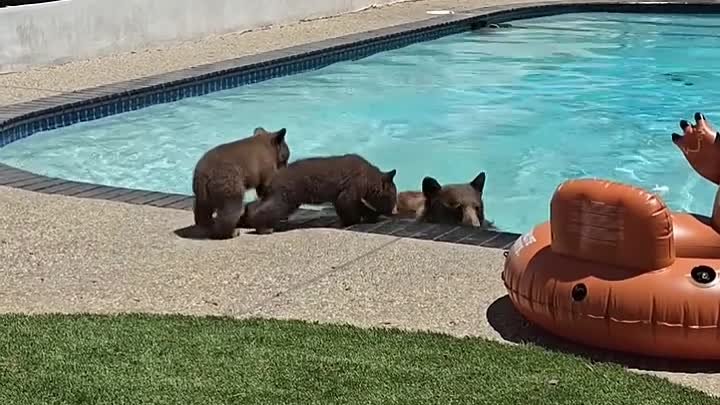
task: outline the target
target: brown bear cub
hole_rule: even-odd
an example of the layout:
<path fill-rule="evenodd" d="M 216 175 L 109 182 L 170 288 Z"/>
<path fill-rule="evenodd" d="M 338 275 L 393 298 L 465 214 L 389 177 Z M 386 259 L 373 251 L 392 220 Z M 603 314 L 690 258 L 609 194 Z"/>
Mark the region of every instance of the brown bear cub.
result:
<path fill-rule="evenodd" d="M 253 135 L 236 141 L 219 145 L 206 152 L 200 159 L 195 168 L 193 178 L 193 190 L 195 197 L 194 210 L 195 225 L 210 229 L 210 237 L 214 239 L 228 239 L 234 236 L 236 226 L 244 213 L 244 194 L 249 189 L 255 189 L 259 197 L 263 195 L 276 172 L 286 165 L 291 154 L 285 141 L 286 129 L 284 128 L 276 132 L 269 132 L 258 126 Z"/>
<path fill-rule="evenodd" d="M 411 216 L 420 220 L 433 223 L 460 224 L 478 227 L 493 228 L 492 223 L 486 220 L 484 214 L 483 192 L 486 179 L 486 173 L 482 172 L 471 182 L 464 184 L 452 184 L 443 186 L 435 179 L 431 177 L 424 177 L 422 184 L 422 192 L 409 191 L 398 193 L 398 211 L 401 216 Z"/>
<path fill-rule="evenodd" d="M 279 222 L 286 219 L 303 204 L 313 204 L 332 203 L 344 227 L 363 222 L 376 221 L 380 215 L 390 216 L 396 212 L 397 192 L 394 182 L 395 170 L 384 172 L 357 154 L 345 155 L 302 159 L 292 163 L 277 173 L 263 197 L 249 204 L 244 221 L 248 227 L 256 229 L 258 233 L 271 233 Z"/>

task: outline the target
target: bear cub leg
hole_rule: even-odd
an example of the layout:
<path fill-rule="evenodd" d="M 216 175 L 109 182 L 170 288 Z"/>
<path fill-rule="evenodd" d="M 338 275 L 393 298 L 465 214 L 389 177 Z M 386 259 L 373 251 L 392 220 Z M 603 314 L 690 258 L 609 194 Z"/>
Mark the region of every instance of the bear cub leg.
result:
<path fill-rule="evenodd" d="M 362 211 L 358 200 L 349 193 L 345 191 L 346 192 L 341 192 L 334 204 L 335 211 L 339 218 L 343 227 L 346 227 L 360 223 L 362 221 L 363 211 Z"/>
<path fill-rule="evenodd" d="M 300 206 L 293 203 L 284 202 L 282 198 L 272 196 L 261 200 L 254 201 L 248 205 L 247 210 L 246 218 L 244 222 L 250 227 L 255 229 L 258 234 L 270 234 L 274 232 L 274 228 L 282 221 L 286 219 Z"/>
<path fill-rule="evenodd" d="M 194 203 L 193 209 L 195 224 L 200 227 L 208 229 L 212 226 L 213 222 L 213 217 L 214 209 L 211 205 L 204 202 L 200 202 L 196 196 Z"/>
<path fill-rule="evenodd" d="M 245 209 L 243 196 L 242 196 L 224 200 L 222 207 L 217 211 L 217 215 L 213 224 L 211 238 L 216 239 L 229 239 L 235 236 L 235 232 L 236 226 L 243 216 Z"/>

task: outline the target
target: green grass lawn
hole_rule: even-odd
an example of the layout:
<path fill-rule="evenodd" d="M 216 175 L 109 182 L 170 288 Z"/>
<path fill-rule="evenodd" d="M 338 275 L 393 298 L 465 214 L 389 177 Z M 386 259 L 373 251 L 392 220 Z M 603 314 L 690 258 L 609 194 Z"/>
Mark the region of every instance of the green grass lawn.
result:
<path fill-rule="evenodd" d="M 154 316 L 0 316 L 0 405 L 60 404 L 354 404 L 490 404 L 494 405 L 565 404 L 693 405 L 720 404 L 718 400 L 654 377 L 629 373 L 616 366 L 589 363 L 581 359 L 532 347 L 515 347 L 479 339 L 460 339 L 439 335 L 321 325 L 298 322 Z"/>

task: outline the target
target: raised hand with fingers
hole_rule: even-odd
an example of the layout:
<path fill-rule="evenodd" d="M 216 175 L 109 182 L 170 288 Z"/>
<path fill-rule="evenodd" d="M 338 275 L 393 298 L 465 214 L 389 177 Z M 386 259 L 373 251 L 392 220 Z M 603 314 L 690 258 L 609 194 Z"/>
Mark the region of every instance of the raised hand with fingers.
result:
<path fill-rule="evenodd" d="M 683 153 L 689 164 L 703 177 L 716 184 L 720 184 L 720 137 L 717 132 L 712 128 L 702 113 L 698 112 L 694 115 L 695 121 L 694 125 L 685 120 L 680 120 L 680 127 L 683 131 L 683 136 L 673 132 L 672 137 L 673 143 L 678 146 Z"/>

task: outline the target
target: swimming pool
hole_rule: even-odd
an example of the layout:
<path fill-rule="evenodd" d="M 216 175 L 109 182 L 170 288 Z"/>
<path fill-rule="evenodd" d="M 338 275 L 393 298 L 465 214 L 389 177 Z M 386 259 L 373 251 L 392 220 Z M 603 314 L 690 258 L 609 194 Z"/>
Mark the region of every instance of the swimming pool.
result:
<path fill-rule="evenodd" d="M 256 125 L 272 129 L 286 127 L 293 158 L 357 151 L 384 169 L 398 168 L 398 189 L 419 189 L 422 177 L 430 174 L 443 183 L 469 181 L 481 170 L 488 174 L 485 199 L 487 215 L 503 230 L 522 232 L 548 217 L 548 202 L 557 184 L 569 178 L 592 176 L 618 180 L 656 191 L 675 209 L 709 213 L 715 188 L 693 172 L 669 138 L 679 119 L 690 118 L 697 109 L 719 121 L 720 82 L 714 69 L 720 58 L 715 46 L 720 20 L 717 16 L 585 13 L 513 21 L 513 28 L 464 33 L 312 71 L 39 133 L 0 149 L 0 162 L 49 176 L 116 186 L 189 194 L 193 166 L 203 152 L 214 145 L 250 134 Z"/>

